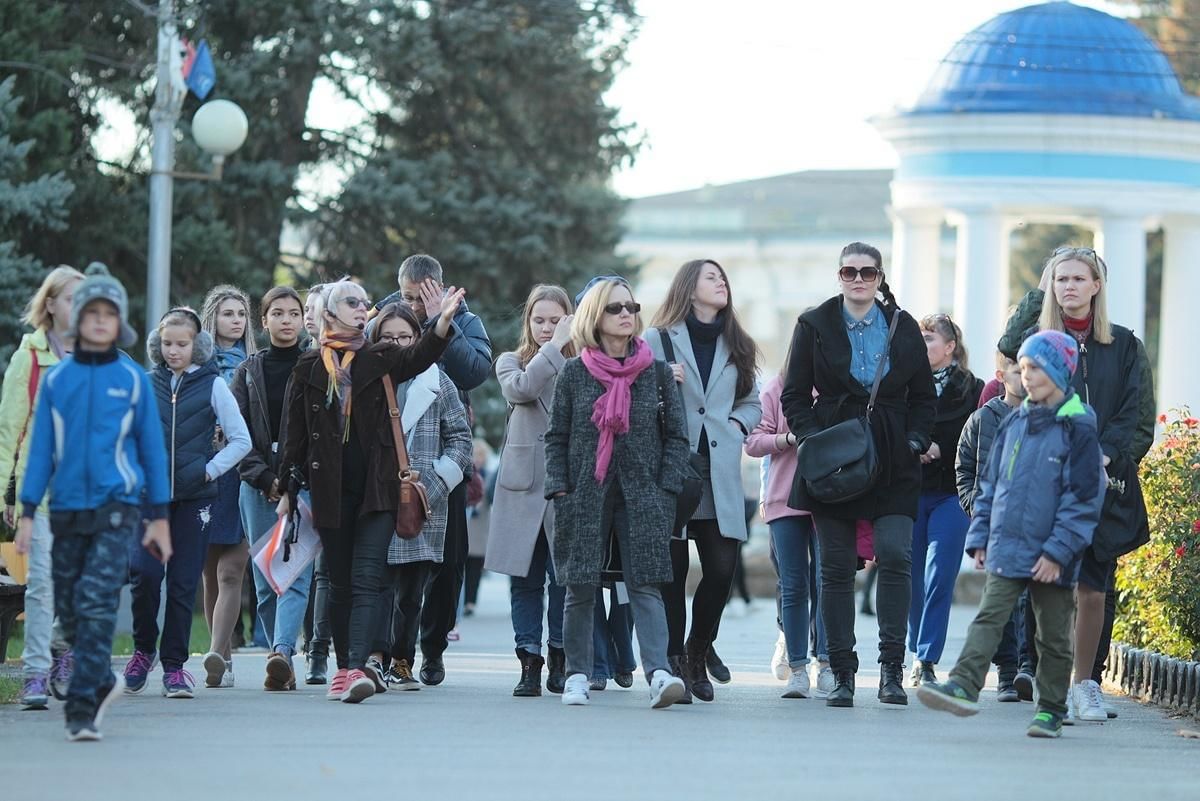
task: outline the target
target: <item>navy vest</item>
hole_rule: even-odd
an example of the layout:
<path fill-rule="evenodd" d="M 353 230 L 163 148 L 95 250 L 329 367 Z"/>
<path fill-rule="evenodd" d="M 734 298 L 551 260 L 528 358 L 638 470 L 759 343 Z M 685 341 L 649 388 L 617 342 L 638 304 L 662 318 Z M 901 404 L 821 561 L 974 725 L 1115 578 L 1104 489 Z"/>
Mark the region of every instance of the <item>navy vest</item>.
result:
<path fill-rule="evenodd" d="M 211 363 L 193 372 L 182 375 L 173 398 L 171 387 L 173 372 L 164 365 L 159 365 L 152 373 L 153 385 L 164 430 L 164 441 L 168 451 L 172 497 L 172 501 L 205 499 L 217 497 L 217 482 L 206 482 L 206 465 L 215 453 L 213 445 L 217 420 L 211 402 L 213 381 L 220 375 Z"/>

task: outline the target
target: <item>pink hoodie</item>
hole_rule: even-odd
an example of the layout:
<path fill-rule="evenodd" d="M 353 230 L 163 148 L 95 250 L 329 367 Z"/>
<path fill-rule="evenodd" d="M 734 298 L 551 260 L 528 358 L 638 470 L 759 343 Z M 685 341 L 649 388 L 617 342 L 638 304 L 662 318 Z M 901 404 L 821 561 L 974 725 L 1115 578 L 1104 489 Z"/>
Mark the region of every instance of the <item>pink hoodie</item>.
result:
<path fill-rule="evenodd" d="M 752 457 L 770 456 L 767 482 L 761 505 L 764 521 L 769 523 L 774 520 L 786 517 L 808 515 L 809 512 L 792 509 L 787 504 L 791 491 L 797 466 L 797 452 L 795 447 L 788 446 L 780 450 L 777 446 L 776 436 L 790 431 L 782 410 L 781 399 L 783 378 L 777 374 L 761 389 L 762 419 L 747 438 L 744 447 L 746 454 Z"/>

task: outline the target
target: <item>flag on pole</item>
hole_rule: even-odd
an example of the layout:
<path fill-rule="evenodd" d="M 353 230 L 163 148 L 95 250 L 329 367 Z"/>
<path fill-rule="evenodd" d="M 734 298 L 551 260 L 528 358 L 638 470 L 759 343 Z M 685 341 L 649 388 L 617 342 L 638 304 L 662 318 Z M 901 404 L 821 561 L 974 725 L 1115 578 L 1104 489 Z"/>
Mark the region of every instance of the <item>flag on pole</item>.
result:
<path fill-rule="evenodd" d="M 199 99 L 204 100 L 211 91 L 215 83 L 215 69 L 207 41 L 202 39 L 193 52 L 190 43 L 188 47 L 188 55 L 183 67 L 183 73 L 187 86 Z"/>

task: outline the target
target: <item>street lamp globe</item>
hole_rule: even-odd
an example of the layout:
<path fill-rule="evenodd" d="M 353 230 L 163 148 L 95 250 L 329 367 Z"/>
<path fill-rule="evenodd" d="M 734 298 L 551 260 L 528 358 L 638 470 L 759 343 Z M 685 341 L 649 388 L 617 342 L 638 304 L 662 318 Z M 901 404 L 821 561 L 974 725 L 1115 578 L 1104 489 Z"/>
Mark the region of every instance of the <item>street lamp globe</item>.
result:
<path fill-rule="evenodd" d="M 192 120 L 192 131 L 193 137 L 200 148 L 216 157 L 225 157 L 239 149 L 245 141 L 248 130 L 248 121 L 244 111 L 236 104 L 226 99 L 217 99 L 204 104 L 195 113 Z"/>

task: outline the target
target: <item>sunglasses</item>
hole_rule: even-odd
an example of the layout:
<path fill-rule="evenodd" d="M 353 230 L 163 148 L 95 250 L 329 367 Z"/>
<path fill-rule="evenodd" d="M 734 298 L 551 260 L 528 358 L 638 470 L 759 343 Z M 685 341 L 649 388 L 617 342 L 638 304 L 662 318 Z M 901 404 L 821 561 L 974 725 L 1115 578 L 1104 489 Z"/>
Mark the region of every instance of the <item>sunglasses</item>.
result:
<path fill-rule="evenodd" d="M 860 268 L 855 268 L 851 266 L 843 266 L 839 268 L 838 274 L 841 280 L 848 283 L 853 282 L 859 278 L 868 283 L 872 282 L 878 279 L 881 273 L 880 267 L 868 266 Z"/>
<path fill-rule="evenodd" d="M 1087 247 L 1061 246 L 1053 251 L 1053 256 L 1057 256 L 1069 253 L 1088 255 L 1094 259 L 1098 256 L 1094 249 Z"/>
<path fill-rule="evenodd" d="M 362 308 L 365 310 L 369 310 L 373 305 L 371 299 L 352 297 L 343 298 L 343 302 L 352 309 Z"/>
<path fill-rule="evenodd" d="M 642 305 L 634 302 L 616 302 L 607 304 L 603 310 L 610 315 L 618 315 L 623 309 L 633 315 L 639 314 Z"/>

